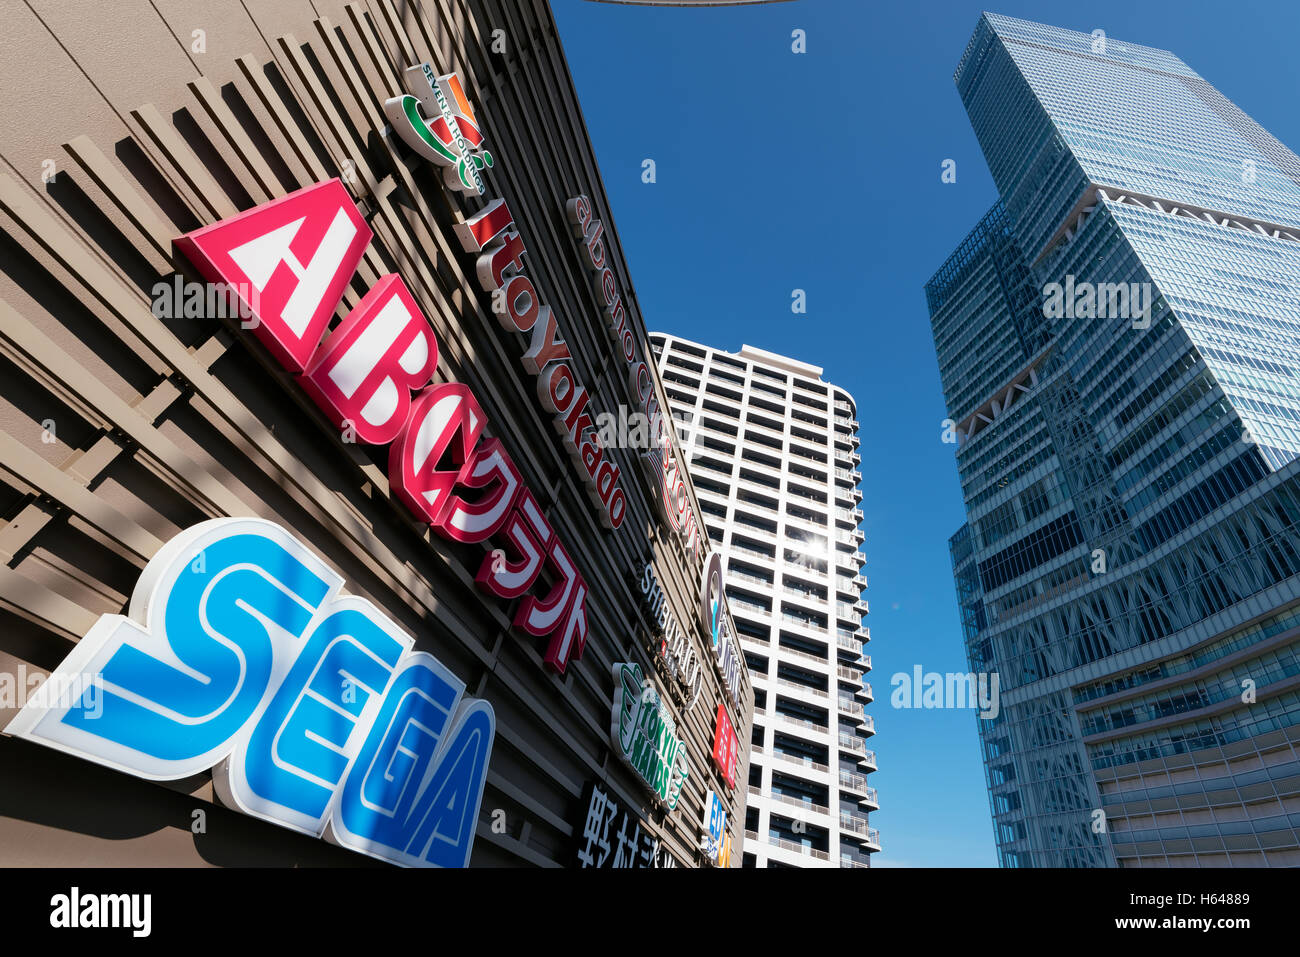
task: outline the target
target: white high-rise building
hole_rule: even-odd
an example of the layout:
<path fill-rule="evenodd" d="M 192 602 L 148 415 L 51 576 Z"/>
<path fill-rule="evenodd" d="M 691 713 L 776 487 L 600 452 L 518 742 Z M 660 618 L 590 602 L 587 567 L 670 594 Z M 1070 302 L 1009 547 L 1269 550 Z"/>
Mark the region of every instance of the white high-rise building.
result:
<path fill-rule="evenodd" d="M 652 345 L 711 539 L 726 561 L 726 592 L 755 688 L 755 707 L 743 865 L 762 867 L 869 866 L 870 854 L 879 849 L 878 831 L 868 825 L 868 812 L 879 807 L 867 775 L 877 767 L 869 742 L 875 726 L 863 706 L 872 701 L 872 688 L 863 678 L 871 666 L 864 649 L 867 640 L 863 539 L 856 406 L 849 393 L 822 380 L 822 368 L 747 346 L 734 354 L 662 333 L 650 333 Z"/>

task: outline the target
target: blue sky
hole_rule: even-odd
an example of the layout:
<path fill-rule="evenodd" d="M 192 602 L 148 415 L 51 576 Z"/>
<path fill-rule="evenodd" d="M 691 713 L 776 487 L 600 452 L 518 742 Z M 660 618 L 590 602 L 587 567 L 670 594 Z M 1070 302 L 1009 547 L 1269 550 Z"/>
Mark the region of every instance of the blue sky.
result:
<path fill-rule="evenodd" d="M 735 351 L 745 342 L 825 367 L 825 378 L 853 393 L 859 407 L 874 691 L 880 811 L 871 815 L 884 847 L 872 866 L 994 866 L 996 861 L 973 712 L 892 709 L 890 676 L 902 671 L 966 671 L 945 542 L 964 520 L 952 449 L 939 440 L 944 409 L 922 286 L 997 196 L 951 79 L 982 9 L 1172 50 L 1286 145 L 1300 151 L 1299 3 L 1177 0 L 971 3 L 943 0 L 878 3 L 861 0 L 805 0 L 754 7 L 688 10 L 551 0 L 647 326 Z M 791 314 L 794 289 L 806 290 L 807 314 Z M 956 160 L 957 183 L 940 182 L 943 160 Z M 805 30 L 807 53 L 791 52 L 793 30 Z M 642 162 L 655 160 L 656 183 L 642 183 Z"/>

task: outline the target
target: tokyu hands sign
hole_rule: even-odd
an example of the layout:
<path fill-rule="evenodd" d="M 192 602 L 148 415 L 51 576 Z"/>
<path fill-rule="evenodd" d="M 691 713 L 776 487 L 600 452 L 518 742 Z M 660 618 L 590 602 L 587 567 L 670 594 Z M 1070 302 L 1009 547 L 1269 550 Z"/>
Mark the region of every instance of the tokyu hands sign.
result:
<path fill-rule="evenodd" d="M 615 663 L 613 667 L 614 689 L 611 728 L 611 738 L 621 757 L 637 774 L 669 811 L 675 809 L 685 782 L 690 772 L 684 743 L 676 734 L 675 720 L 651 682 L 644 678 L 640 666 L 634 663 Z"/>
<path fill-rule="evenodd" d="M 5 731 L 140 778 L 174 781 L 212 769 L 215 788 L 223 803 L 260 818 L 398 865 L 462 867 L 469 861 L 496 727 L 490 703 L 464 696 L 465 685 L 367 600 L 342 593 L 342 578 L 284 528 L 260 518 L 223 518 L 199 523 L 172 539 L 148 562 L 132 595 L 128 615 L 103 615 L 54 673 L 62 678 L 92 679 L 101 690 L 92 710 L 83 696 L 48 707 L 28 703 Z"/>

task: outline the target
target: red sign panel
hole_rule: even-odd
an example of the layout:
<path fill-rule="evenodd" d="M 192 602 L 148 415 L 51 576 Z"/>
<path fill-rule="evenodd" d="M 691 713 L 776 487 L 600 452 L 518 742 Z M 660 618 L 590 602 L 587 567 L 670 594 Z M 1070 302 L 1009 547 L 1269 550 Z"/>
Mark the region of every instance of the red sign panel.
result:
<path fill-rule="evenodd" d="M 729 787 L 735 788 L 736 767 L 738 756 L 738 740 L 724 703 L 719 703 L 715 727 L 715 737 L 713 749 L 713 756 L 718 769 Z"/>

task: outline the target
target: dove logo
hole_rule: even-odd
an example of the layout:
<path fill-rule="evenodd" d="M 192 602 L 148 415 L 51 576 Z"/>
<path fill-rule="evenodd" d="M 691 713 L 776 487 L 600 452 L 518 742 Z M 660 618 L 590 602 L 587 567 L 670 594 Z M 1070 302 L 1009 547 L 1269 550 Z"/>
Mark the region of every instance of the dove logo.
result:
<path fill-rule="evenodd" d="M 102 615 L 54 673 L 63 679 L 94 678 L 102 690 L 96 714 L 81 700 L 24 706 L 5 732 L 150 781 L 177 780 L 212 769 L 214 787 L 223 804 L 254 816 L 401 866 L 464 867 L 471 853 L 496 724 L 489 702 L 464 696 L 465 685 L 367 600 L 342 593 L 342 579 L 285 528 L 260 518 L 222 518 L 199 523 L 172 539 L 148 562 L 131 597 L 128 615 Z"/>

